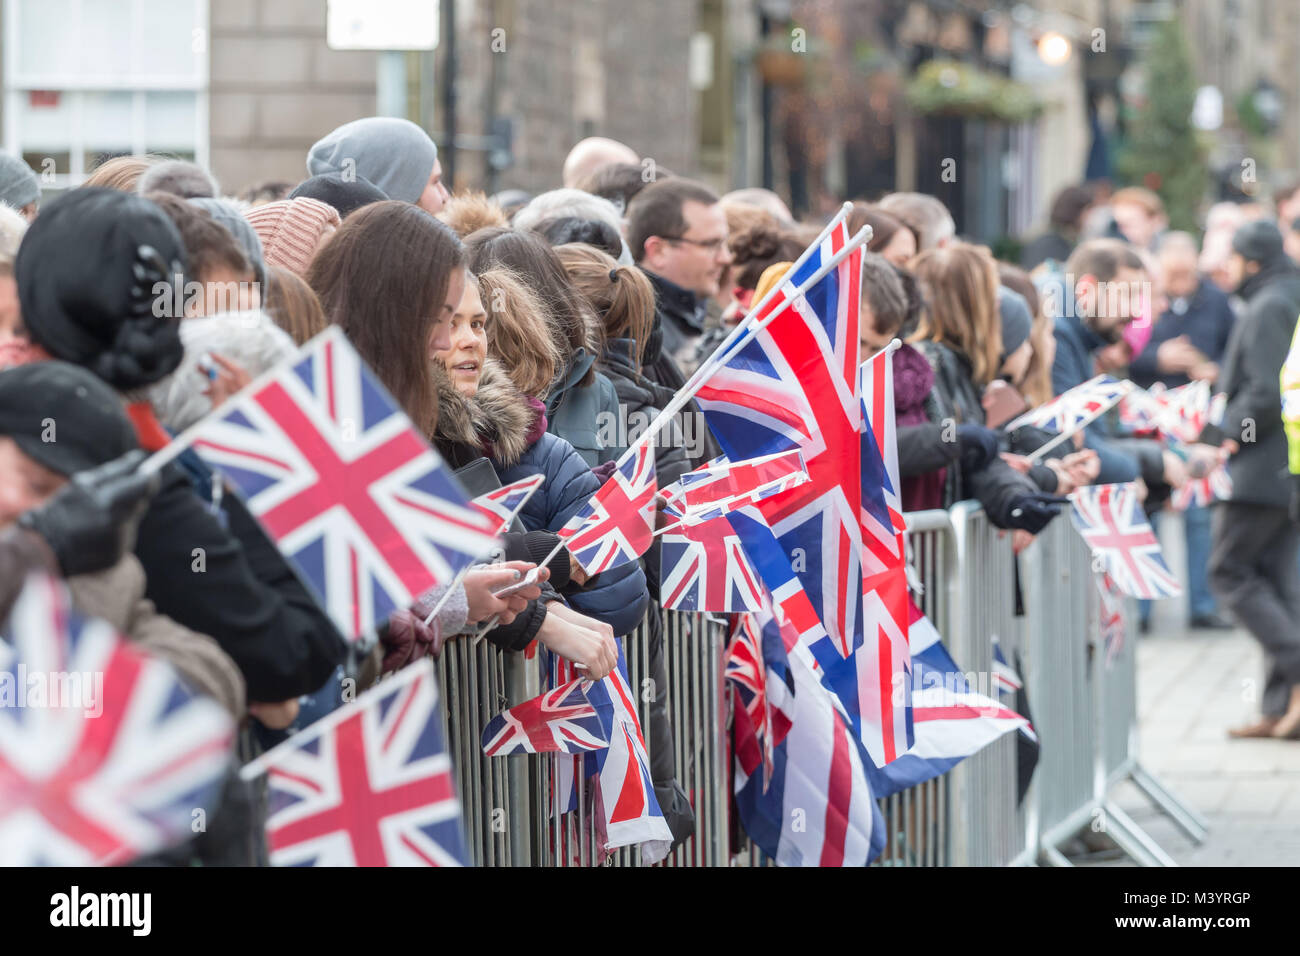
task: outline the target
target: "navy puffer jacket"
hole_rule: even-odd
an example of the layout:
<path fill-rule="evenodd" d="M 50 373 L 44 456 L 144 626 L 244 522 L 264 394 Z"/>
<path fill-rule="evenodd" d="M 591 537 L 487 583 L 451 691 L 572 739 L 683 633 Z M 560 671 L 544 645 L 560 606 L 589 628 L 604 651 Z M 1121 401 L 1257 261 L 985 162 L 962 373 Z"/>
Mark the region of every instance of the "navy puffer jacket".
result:
<path fill-rule="evenodd" d="M 468 401 L 448 386 L 444 377 L 434 372 L 439 381 L 439 416 L 437 448 L 457 468 L 485 454 L 492 462 L 503 485 L 539 473 L 547 478 L 518 515 L 526 530 L 555 532 L 587 502 L 601 485 L 582 458 L 566 440 L 546 432 L 545 414 L 516 389 L 496 363 L 490 360 L 485 365 L 476 396 Z M 631 632 L 639 624 L 649 601 L 645 576 L 638 562 L 633 562 L 592 577 L 583 588 L 571 585 L 563 590 L 565 601 L 577 611 L 607 623 L 620 636 Z"/>

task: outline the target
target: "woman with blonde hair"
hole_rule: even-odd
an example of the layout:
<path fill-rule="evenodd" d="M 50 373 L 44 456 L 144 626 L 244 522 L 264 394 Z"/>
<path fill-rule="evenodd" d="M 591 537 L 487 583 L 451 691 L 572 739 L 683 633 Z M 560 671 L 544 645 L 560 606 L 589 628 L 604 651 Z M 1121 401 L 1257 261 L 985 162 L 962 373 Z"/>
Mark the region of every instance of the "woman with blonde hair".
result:
<path fill-rule="evenodd" d="M 999 281 L 996 261 L 987 248 L 959 241 L 925 251 L 911 261 L 910 267 L 920 285 L 927 304 L 911 341 L 932 366 L 936 379 L 925 408 L 931 423 L 947 426 L 986 425 L 981 393 L 1000 373 L 1003 345 L 998 298 Z M 1051 472 L 1045 469 L 1031 478 L 1026 461 L 1019 460 L 1020 471 L 999 454 L 995 443 L 991 448 L 971 449 L 946 469 L 944 506 L 969 497 L 977 497 L 994 525 L 1037 533 L 1057 514 L 1062 499 L 1043 494 L 1037 481 L 1048 482 Z M 1056 489 L 1054 475 L 1049 486 Z"/>
<path fill-rule="evenodd" d="M 147 170 L 160 161 L 160 157 L 148 155 L 128 155 L 110 158 L 96 167 L 82 185 L 84 187 L 100 187 L 113 189 L 122 192 L 135 193 L 140 179 Z"/>

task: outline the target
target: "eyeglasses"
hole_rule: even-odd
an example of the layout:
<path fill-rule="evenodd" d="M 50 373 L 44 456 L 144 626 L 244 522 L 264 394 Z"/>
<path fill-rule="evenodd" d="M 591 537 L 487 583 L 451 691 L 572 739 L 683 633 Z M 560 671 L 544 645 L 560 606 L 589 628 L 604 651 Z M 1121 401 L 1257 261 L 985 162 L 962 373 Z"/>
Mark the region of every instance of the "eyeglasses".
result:
<path fill-rule="evenodd" d="M 726 241 L 726 238 L 716 238 L 708 240 L 697 240 L 684 237 L 661 237 L 667 242 L 682 242 L 699 247 L 709 252 L 714 253 L 718 252 Z"/>

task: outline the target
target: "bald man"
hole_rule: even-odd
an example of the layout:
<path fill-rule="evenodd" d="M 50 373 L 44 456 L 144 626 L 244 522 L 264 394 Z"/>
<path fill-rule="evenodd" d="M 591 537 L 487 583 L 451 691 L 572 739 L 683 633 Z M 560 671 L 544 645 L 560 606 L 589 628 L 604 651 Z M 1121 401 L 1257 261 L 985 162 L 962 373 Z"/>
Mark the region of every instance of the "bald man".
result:
<path fill-rule="evenodd" d="M 563 185 L 568 188 L 577 188 L 578 183 L 600 167 L 611 164 L 639 164 L 641 160 L 637 153 L 624 143 L 602 137 L 590 137 L 580 141 L 572 148 L 563 165 Z"/>

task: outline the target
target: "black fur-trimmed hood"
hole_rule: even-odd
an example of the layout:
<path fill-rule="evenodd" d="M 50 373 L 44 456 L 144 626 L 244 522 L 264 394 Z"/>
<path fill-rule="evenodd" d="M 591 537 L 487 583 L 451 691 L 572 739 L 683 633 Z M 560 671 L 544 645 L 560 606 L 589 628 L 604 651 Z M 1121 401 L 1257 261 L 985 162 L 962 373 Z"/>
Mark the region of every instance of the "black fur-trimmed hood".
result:
<path fill-rule="evenodd" d="M 477 392 L 473 398 L 466 398 L 455 389 L 450 378 L 439 363 L 431 363 L 439 401 L 438 423 L 435 439 L 440 450 L 457 468 L 484 454 L 503 467 L 510 467 L 517 463 L 530 444 L 537 413 L 527 399 L 511 381 L 498 363 L 489 358 L 484 365 Z"/>

